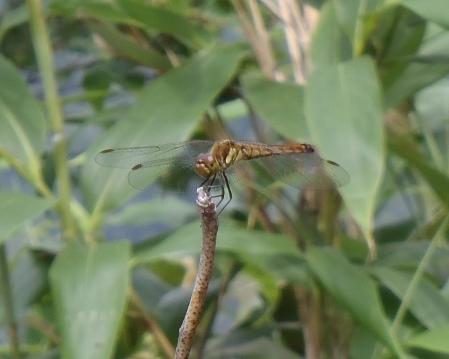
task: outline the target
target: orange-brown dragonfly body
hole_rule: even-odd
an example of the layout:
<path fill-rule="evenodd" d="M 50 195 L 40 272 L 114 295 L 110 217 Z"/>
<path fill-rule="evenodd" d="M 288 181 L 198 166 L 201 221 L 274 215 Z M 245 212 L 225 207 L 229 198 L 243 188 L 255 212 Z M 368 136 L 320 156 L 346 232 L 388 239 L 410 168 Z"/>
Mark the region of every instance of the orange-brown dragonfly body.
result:
<path fill-rule="evenodd" d="M 349 181 L 349 176 L 345 170 L 333 161 L 322 159 L 312 145 L 303 143 L 272 145 L 254 142 L 236 141 L 227 139 L 216 141 L 201 141 L 197 140 L 154 146 L 147 146 L 111 149 L 104 150 L 96 156 L 96 160 L 100 165 L 130 169 L 128 180 L 133 187 L 143 188 L 153 180 L 168 173 L 181 170 L 192 170 L 204 179 L 201 185 L 209 189 L 217 186 L 222 189 L 220 204 L 224 197 L 224 187 L 228 191 L 230 200 L 232 196 L 227 175 L 232 169 L 247 164 L 253 164 L 263 169 L 266 174 L 273 178 L 296 187 L 307 185 L 316 188 L 329 188 L 343 185 Z M 187 175 L 183 173 L 177 176 L 182 177 Z"/>
<path fill-rule="evenodd" d="M 206 178 L 224 171 L 238 162 L 242 160 L 251 160 L 259 158 L 292 153 L 311 153 L 315 151 L 312 145 L 302 143 L 296 144 L 272 145 L 266 145 L 258 143 L 247 143 L 230 140 L 222 140 L 214 143 L 209 153 L 199 154 L 195 166 L 195 171 L 201 176 Z"/>

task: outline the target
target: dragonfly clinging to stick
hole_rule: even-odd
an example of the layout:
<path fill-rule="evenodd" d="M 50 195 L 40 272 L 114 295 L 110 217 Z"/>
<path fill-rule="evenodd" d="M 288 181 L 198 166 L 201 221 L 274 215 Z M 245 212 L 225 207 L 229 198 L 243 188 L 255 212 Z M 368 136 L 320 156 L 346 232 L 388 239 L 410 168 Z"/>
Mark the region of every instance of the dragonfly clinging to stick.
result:
<path fill-rule="evenodd" d="M 232 170 L 249 163 L 261 168 L 271 177 L 294 187 L 309 186 L 313 188 L 326 189 L 346 184 L 349 180 L 349 175 L 342 167 L 335 162 L 321 158 L 313 145 L 302 143 L 269 145 L 261 143 L 240 141 L 226 139 L 215 141 L 204 141 L 198 140 L 160 145 L 109 149 L 101 151 L 96 157 L 97 163 L 104 166 L 130 169 L 128 177 L 129 182 L 134 188 L 143 189 L 151 180 L 177 169 L 192 170 L 203 179 L 201 185 L 208 189 L 220 187 L 221 192 L 218 196 L 220 200 L 217 205 L 221 204 L 225 197 L 225 190 L 228 194 L 229 200 L 224 204 L 223 208 L 231 201 L 232 195 L 228 175 Z"/>

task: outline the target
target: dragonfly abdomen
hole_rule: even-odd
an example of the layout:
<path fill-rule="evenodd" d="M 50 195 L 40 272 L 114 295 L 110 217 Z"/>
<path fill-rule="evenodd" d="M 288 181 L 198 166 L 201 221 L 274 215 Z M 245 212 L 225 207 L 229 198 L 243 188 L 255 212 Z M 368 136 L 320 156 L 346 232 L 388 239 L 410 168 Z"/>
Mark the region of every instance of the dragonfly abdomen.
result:
<path fill-rule="evenodd" d="M 302 143 L 295 143 L 297 144 L 275 145 L 249 145 L 243 144 L 241 150 L 243 154 L 242 159 L 248 160 L 262 157 L 266 157 L 276 155 L 280 155 L 292 153 L 311 153 L 316 151 L 313 146 L 308 144 Z"/>
<path fill-rule="evenodd" d="M 223 171 L 237 162 L 241 160 L 249 160 L 264 157 L 294 153 L 308 153 L 315 152 L 314 146 L 303 143 L 279 145 L 269 145 L 254 143 L 246 143 L 229 140 L 223 140 L 215 144 L 211 150 L 211 157 L 213 164 L 210 165 L 212 172 L 219 170 Z"/>

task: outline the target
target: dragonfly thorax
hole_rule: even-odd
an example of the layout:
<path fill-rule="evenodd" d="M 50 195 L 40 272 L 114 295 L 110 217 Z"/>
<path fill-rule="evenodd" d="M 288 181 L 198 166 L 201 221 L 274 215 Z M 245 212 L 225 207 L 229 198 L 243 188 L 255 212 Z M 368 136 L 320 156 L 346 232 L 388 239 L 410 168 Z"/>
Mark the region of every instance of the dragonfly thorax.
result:
<path fill-rule="evenodd" d="M 240 147 L 236 145 L 235 141 L 229 140 L 222 140 L 216 142 L 212 147 L 209 152 L 198 155 L 195 165 L 195 170 L 197 174 L 205 178 L 206 178 L 224 171 L 235 163 L 243 158 L 243 153 L 240 149 Z"/>

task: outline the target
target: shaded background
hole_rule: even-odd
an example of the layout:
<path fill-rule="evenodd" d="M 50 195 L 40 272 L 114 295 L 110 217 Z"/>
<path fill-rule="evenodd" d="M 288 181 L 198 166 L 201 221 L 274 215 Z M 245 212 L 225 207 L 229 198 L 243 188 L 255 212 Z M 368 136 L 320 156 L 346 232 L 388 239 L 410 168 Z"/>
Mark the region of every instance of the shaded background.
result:
<path fill-rule="evenodd" d="M 234 182 L 234 200 L 220 216 L 216 269 L 192 358 L 372 358 L 413 357 L 442 358 L 449 354 L 449 313 L 447 225 L 446 215 L 449 202 L 448 152 L 449 88 L 449 14 L 445 0 L 213 1 L 154 1 L 132 0 L 98 1 L 0 1 L 0 209 L 0 259 L 1 271 L 0 356 L 11 358 L 171 358 L 190 293 L 201 241 L 195 201 L 195 174 L 191 171 L 159 180 L 148 173 L 148 188 L 140 192 L 128 184 L 128 170 L 101 167 L 93 159 L 104 148 L 163 144 L 194 139 L 237 138 L 271 143 L 304 141 L 316 145 L 323 157 L 337 162 L 350 174 L 351 182 L 337 190 L 317 191 L 307 188 L 273 190 L 263 185 L 267 179 L 256 175 L 252 186 Z M 139 161 L 130 157 L 129 168 Z"/>

